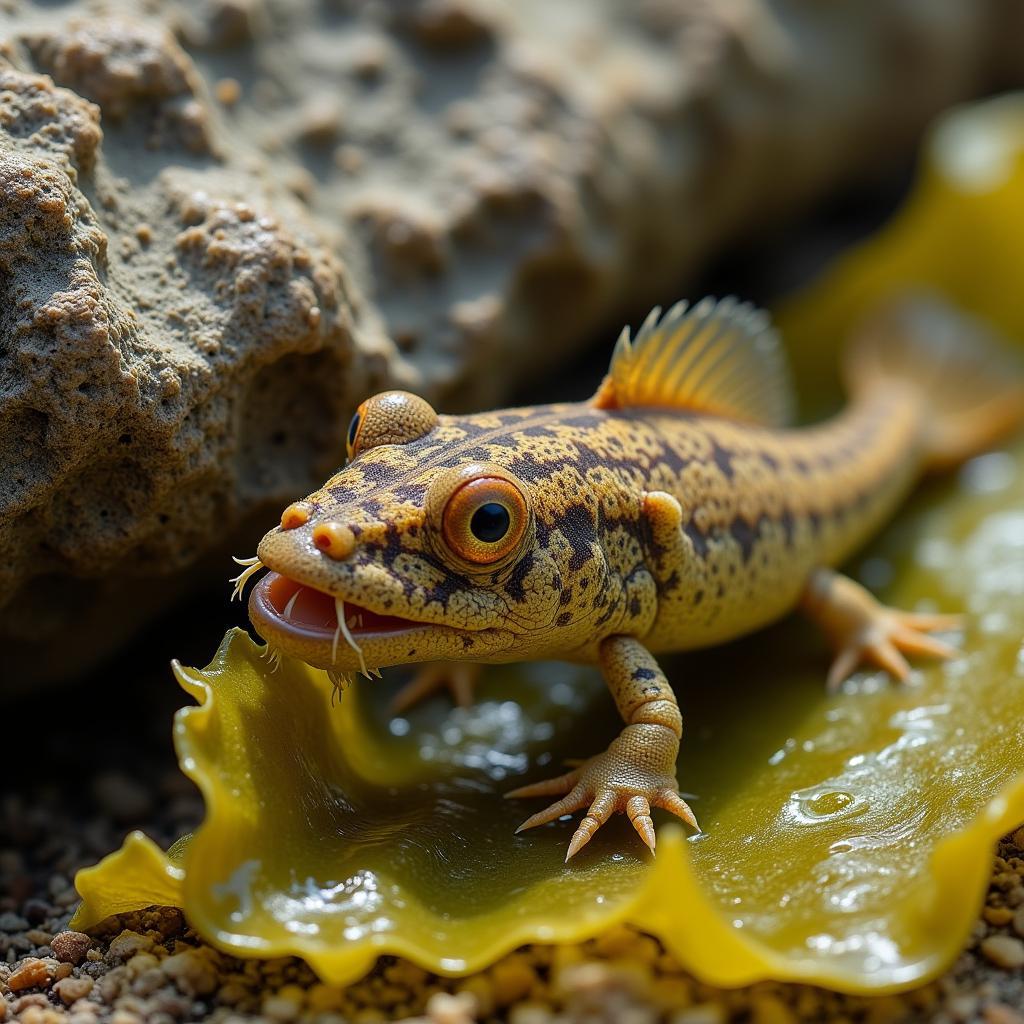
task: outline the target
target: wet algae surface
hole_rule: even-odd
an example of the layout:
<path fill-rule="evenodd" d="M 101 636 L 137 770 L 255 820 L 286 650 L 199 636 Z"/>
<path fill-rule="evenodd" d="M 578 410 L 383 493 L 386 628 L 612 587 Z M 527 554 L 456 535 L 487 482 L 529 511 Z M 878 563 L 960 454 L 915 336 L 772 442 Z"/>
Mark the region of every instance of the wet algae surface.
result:
<path fill-rule="evenodd" d="M 1024 564 L 1024 446 L 969 463 L 957 481 L 923 496 L 863 562 L 864 575 L 892 573 L 886 596 L 904 606 L 968 607 L 961 659 L 916 671 L 909 686 L 894 688 L 882 674 L 861 674 L 834 698 L 822 691 L 823 648 L 804 623 L 791 622 L 741 643 L 670 663 L 689 723 L 678 772 L 685 792 L 695 800 L 706 832 L 689 840 L 667 827 L 655 864 L 642 853 L 626 822 L 615 822 L 570 866 L 562 864 L 570 821 L 514 837 L 525 808 L 501 795 L 515 783 L 610 740 L 618 728 L 596 672 L 555 663 L 493 670 L 474 710 L 449 710 L 440 702 L 392 721 L 385 687 L 357 686 L 333 709 L 327 677 L 292 661 L 272 675 L 247 635 L 232 633 L 206 671 L 179 669 L 180 683 L 202 703 L 179 714 L 175 737 L 182 765 L 203 791 L 208 817 L 193 838 L 173 849 L 170 862 L 139 840 L 78 880 L 87 903 L 78 924 L 86 925 L 124 906 L 125 883 L 132 880 L 134 906 L 164 901 L 183 906 L 194 926 L 218 946 L 265 955 L 297 951 L 332 981 L 356 977 L 383 951 L 399 952 L 441 973 L 473 970 L 522 942 L 580 939 L 623 917 L 652 930 L 700 976 L 728 984 L 769 976 L 811 979 L 857 990 L 902 986 L 933 973 L 957 950 L 973 920 L 987 879 L 991 843 L 1021 817 L 1024 788 L 1015 778 L 1024 757 L 1024 661 L 1020 649 L 1024 587 L 1008 588 L 1007 564 Z"/>
<path fill-rule="evenodd" d="M 647 857 L 625 819 L 611 822 L 569 866 L 563 862 L 570 820 L 516 837 L 513 830 L 534 808 L 502 793 L 605 746 L 619 727 L 596 671 L 555 663 L 489 669 L 476 708 L 457 711 L 439 700 L 396 720 L 386 711 L 393 684 L 357 683 L 335 707 L 326 675 L 288 659 L 273 673 L 248 635 L 231 631 L 207 669 L 177 668 L 178 681 L 199 704 L 179 712 L 174 735 L 181 767 L 201 788 L 208 815 L 199 830 L 165 854 L 140 834 L 77 881 L 85 902 L 74 923 L 85 928 L 116 912 L 156 904 L 180 905 L 197 931 L 216 946 L 244 955 L 299 954 L 325 979 L 343 983 L 365 972 L 382 952 L 398 953 L 438 973 L 468 973 L 522 943 L 580 940 L 624 919 L 650 931 L 697 976 L 722 985 L 769 978 L 811 981 L 852 992 L 906 988 L 940 972 L 961 948 L 979 911 L 994 842 L 1024 818 L 1024 441 L 972 460 L 951 477 L 928 482 L 851 571 L 889 603 L 910 609 L 964 612 L 960 657 L 943 664 L 919 664 L 907 686 L 896 686 L 882 673 L 861 672 L 833 697 L 823 690 L 827 651 L 810 626 L 794 619 L 734 645 L 665 661 L 685 717 L 678 777 L 706 832 L 692 837 L 660 820 L 658 858 Z M 985 299 L 1015 266 L 1000 213 L 1024 196 L 1019 144 L 999 150 L 1002 171 L 982 186 L 959 178 L 944 149 L 950 130 L 1006 134 L 1006 107 L 980 110 L 939 127 L 923 181 L 907 210 L 867 246 L 781 314 L 806 393 L 818 377 L 819 337 L 835 338 L 888 290 L 935 286 L 1018 337 L 1012 308 Z M 948 285 L 948 248 L 967 229 L 977 250 L 999 256 L 976 286 Z"/>

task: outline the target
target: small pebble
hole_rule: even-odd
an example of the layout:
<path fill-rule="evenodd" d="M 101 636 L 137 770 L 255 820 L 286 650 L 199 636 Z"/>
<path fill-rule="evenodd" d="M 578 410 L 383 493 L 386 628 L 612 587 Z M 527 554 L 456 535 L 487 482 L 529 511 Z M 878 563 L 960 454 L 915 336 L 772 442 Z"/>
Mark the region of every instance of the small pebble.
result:
<path fill-rule="evenodd" d="M 25 902 L 22 909 L 25 918 L 31 925 L 40 925 L 51 916 L 53 909 L 46 901 L 36 898 L 31 898 Z"/>
<path fill-rule="evenodd" d="M 998 927 L 1006 926 L 1014 917 L 1014 912 L 1010 908 L 1001 906 L 986 906 L 983 911 L 983 917 L 988 923 Z"/>
<path fill-rule="evenodd" d="M 1024 1016 L 1017 1010 L 1003 1003 L 992 1003 L 985 1007 L 982 1013 L 983 1018 L 987 1024 L 1024 1024 Z"/>
<path fill-rule="evenodd" d="M 64 1004 L 69 1006 L 90 994 L 94 985 L 93 979 L 87 977 L 65 977 L 54 986 L 54 990 Z"/>
<path fill-rule="evenodd" d="M 65 931 L 53 936 L 49 943 L 54 955 L 58 961 L 78 965 L 84 960 L 93 943 L 91 938 L 82 932 L 72 931 Z"/>
<path fill-rule="evenodd" d="M 28 921 L 19 915 L 9 912 L 0 914 L 0 932 L 10 933 L 26 931 L 30 926 Z"/>
<path fill-rule="evenodd" d="M 217 988 L 218 981 L 217 972 L 208 958 L 197 949 L 188 949 L 165 959 L 161 965 L 162 972 L 173 980 L 177 986 L 184 994 L 192 996 L 204 996 L 212 994 Z"/>
<path fill-rule="evenodd" d="M 285 1023 L 295 1020 L 299 1015 L 301 1008 L 301 1003 L 293 999 L 276 995 L 270 995 L 262 1001 L 262 1014 L 273 1021 Z"/>
<path fill-rule="evenodd" d="M 33 958 L 26 961 L 12 973 L 7 983 L 9 989 L 13 992 L 35 987 L 43 987 L 49 983 L 49 975 L 45 964 L 42 960 Z"/>
<path fill-rule="evenodd" d="M 131 930 L 124 930 L 110 942 L 107 955 L 113 960 L 125 961 L 138 953 L 150 950 L 153 945 L 152 939 Z"/>
<path fill-rule="evenodd" d="M 1024 966 L 1024 943 L 1020 939 L 1005 935 L 992 935 L 983 940 L 980 947 L 983 954 L 986 958 L 997 966 L 1009 970 L 1017 969 Z"/>
<path fill-rule="evenodd" d="M 433 994 L 427 1004 L 427 1013 L 432 1024 L 472 1024 L 476 1019 L 476 1001 L 470 993 L 464 993 L 454 996 L 444 992 Z"/>

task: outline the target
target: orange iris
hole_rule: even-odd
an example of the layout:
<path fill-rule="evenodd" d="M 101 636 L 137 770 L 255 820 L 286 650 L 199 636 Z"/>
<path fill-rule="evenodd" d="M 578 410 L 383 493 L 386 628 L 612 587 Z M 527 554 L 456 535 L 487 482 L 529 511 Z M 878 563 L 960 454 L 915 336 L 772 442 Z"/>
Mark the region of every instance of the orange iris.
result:
<path fill-rule="evenodd" d="M 349 425 L 346 436 L 346 446 L 348 459 L 351 461 L 357 453 L 360 428 L 364 418 L 364 408 L 368 402 L 365 401 L 360 404 L 352 418 Z"/>
<path fill-rule="evenodd" d="M 443 533 L 448 546 L 459 557 L 475 564 L 491 564 L 504 558 L 516 549 L 526 529 L 528 518 L 526 503 L 520 490 L 508 480 L 497 477 L 480 477 L 464 483 L 449 498 L 443 514 Z"/>

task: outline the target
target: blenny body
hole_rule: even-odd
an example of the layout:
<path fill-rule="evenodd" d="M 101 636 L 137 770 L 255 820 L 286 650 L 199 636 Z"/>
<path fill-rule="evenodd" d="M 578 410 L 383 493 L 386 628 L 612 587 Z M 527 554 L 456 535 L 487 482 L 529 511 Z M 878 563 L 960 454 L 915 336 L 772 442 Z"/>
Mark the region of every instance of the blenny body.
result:
<path fill-rule="evenodd" d="M 676 699 L 653 654 L 709 646 L 757 629 L 800 605 L 829 631 L 838 652 L 829 681 L 834 686 L 867 658 L 905 677 L 903 651 L 946 656 L 953 650 L 926 632 L 952 625 L 951 617 L 911 615 L 883 607 L 855 583 L 831 571 L 884 523 L 926 468 L 950 464 L 988 445 L 1020 420 L 1024 403 L 1021 376 L 989 342 L 980 324 L 920 299 L 880 313 L 850 346 L 846 369 L 853 400 L 838 417 L 820 426 L 789 428 L 790 394 L 783 353 L 764 313 L 729 298 L 673 307 L 661 320 L 655 310 L 632 342 L 624 331 L 604 382 L 593 400 L 461 416 L 438 416 L 422 398 L 390 391 L 362 403 L 349 432 L 350 462 L 319 490 L 285 509 L 280 525 L 265 536 L 239 583 L 263 566 L 272 570 L 252 591 L 249 615 L 270 647 L 326 669 L 340 686 L 355 672 L 417 662 L 491 663 L 538 658 L 598 662 L 626 725 L 608 749 L 567 774 L 509 795 L 560 797 L 522 827 L 537 825 L 573 810 L 587 811 L 568 848 L 571 857 L 616 810 L 625 811 L 652 851 L 656 842 L 650 808 L 660 806 L 697 825 L 678 791 L 674 768 L 682 726 Z M 430 666 L 430 686 L 449 675 L 465 677 Z"/>

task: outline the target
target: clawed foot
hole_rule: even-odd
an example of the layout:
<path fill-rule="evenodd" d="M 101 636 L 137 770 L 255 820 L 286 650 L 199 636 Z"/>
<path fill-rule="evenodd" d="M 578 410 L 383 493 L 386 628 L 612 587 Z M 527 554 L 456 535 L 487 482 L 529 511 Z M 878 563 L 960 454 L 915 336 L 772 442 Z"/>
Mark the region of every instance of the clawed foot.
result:
<path fill-rule="evenodd" d="M 673 767 L 659 770 L 637 763 L 642 758 L 631 758 L 623 751 L 621 736 L 603 753 L 586 761 L 578 768 L 556 778 L 521 787 L 506 794 L 506 798 L 563 797 L 529 818 L 518 828 L 517 832 L 547 823 L 567 814 L 586 808 L 586 813 L 571 839 L 566 856 L 566 862 L 582 849 L 614 812 L 625 812 L 651 853 L 655 852 L 656 836 L 651 814 L 652 807 L 664 809 L 676 815 L 697 831 L 699 827 L 689 805 L 680 797 Z"/>
<path fill-rule="evenodd" d="M 804 609 L 824 628 L 837 652 L 827 678 L 828 690 L 834 692 L 864 662 L 870 663 L 886 670 L 899 680 L 906 680 L 911 670 L 904 654 L 928 656 L 947 659 L 959 655 L 956 648 L 929 635 L 929 631 L 955 629 L 962 625 L 962 618 L 955 615 L 910 613 L 882 605 L 864 588 L 852 580 L 828 570 L 818 570 L 810 580 L 802 601 Z"/>
<path fill-rule="evenodd" d="M 954 615 L 909 613 L 879 605 L 877 614 L 859 630 L 846 637 L 838 650 L 827 677 L 827 686 L 830 692 L 838 690 L 842 683 L 853 674 L 861 663 L 867 662 L 890 672 L 896 679 L 903 681 L 909 676 L 911 668 L 904 654 L 929 656 L 944 659 L 955 658 L 959 652 L 954 646 L 928 635 L 930 630 L 954 630 L 962 625 L 962 618 Z"/>
<path fill-rule="evenodd" d="M 464 662 L 430 662 L 421 666 L 412 679 L 393 698 L 390 705 L 391 712 L 396 715 L 403 714 L 439 690 L 447 690 L 458 707 L 471 707 L 474 702 L 474 688 L 480 673 L 480 665 Z"/>

